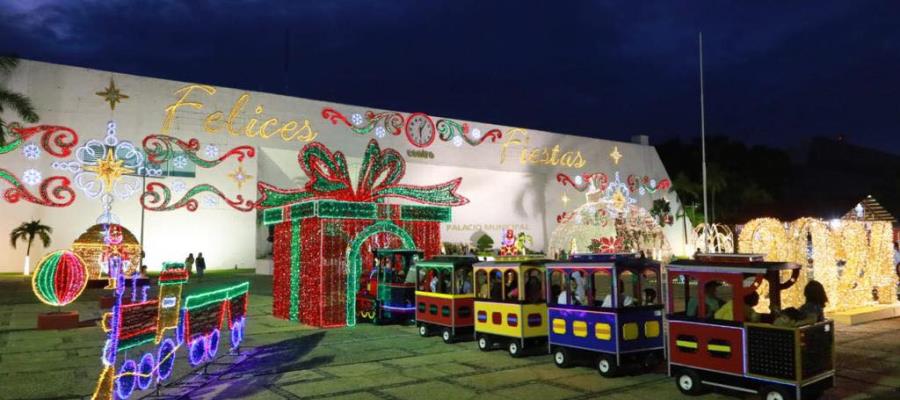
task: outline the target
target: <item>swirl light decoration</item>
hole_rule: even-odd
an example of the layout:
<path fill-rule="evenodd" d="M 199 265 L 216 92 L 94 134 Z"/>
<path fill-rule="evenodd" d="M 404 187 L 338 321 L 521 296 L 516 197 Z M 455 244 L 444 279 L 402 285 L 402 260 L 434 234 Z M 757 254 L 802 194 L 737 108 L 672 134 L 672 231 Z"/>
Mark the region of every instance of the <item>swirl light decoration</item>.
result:
<path fill-rule="evenodd" d="M 87 271 L 83 260 L 71 251 L 61 250 L 48 254 L 39 262 L 32 278 L 32 287 L 35 295 L 42 303 L 54 306 L 64 306 L 74 301 L 80 296 L 87 284 Z"/>
<path fill-rule="evenodd" d="M 404 125 L 409 119 L 402 114 L 395 112 L 386 112 L 376 113 L 368 110 L 365 114 L 352 114 L 349 119 L 341 113 L 332 108 L 327 107 L 322 110 L 322 117 L 328 120 L 333 124 L 343 123 L 354 133 L 364 135 L 373 132 L 378 140 L 384 137 L 389 133 L 395 136 L 401 135 Z M 471 127 L 466 123 L 462 123 L 449 119 L 439 119 L 435 124 L 438 136 L 442 141 L 452 143 L 459 148 L 464 142 L 472 146 L 477 146 L 488 140 L 493 143 L 502 138 L 502 132 L 498 129 L 491 129 L 483 133 L 480 129 Z M 425 115 L 418 113 L 410 116 Z"/>

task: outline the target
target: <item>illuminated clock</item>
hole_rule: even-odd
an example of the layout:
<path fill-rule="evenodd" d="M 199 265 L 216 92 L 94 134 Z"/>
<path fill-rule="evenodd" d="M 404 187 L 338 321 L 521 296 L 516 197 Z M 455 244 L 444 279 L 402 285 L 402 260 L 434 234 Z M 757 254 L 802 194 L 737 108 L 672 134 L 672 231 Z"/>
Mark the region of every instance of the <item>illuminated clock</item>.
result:
<path fill-rule="evenodd" d="M 409 142 L 417 147 L 424 148 L 430 146 L 433 142 L 435 140 L 436 134 L 435 124 L 429 116 L 423 113 L 414 113 L 409 116 L 405 125 L 406 135 Z"/>

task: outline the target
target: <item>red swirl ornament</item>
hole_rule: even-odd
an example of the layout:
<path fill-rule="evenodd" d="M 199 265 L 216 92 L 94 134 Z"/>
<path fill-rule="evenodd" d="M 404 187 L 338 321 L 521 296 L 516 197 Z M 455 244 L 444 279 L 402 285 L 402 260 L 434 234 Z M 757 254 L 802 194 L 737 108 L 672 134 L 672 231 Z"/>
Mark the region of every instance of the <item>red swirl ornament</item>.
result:
<path fill-rule="evenodd" d="M 7 170 L 0 168 L 0 181 L 5 181 L 13 186 L 5 190 L 2 197 L 9 203 L 16 203 L 22 200 L 35 204 L 51 207 L 65 207 L 71 205 L 74 201 L 76 196 L 74 191 L 70 185 L 70 181 L 67 177 L 59 176 L 48 177 L 41 184 L 39 190 L 39 196 L 35 196 L 19 181 L 17 177 Z"/>
<path fill-rule="evenodd" d="M 51 125 L 40 125 L 38 126 L 23 128 L 12 128 L 11 130 L 19 135 L 23 140 L 27 140 L 37 134 L 41 134 L 41 145 L 46 152 L 57 158 L 63 158 L 69 156 L 79 140 L 77 133 L 70 128 L 61 126 Z"/>
<path fill-rule="evenodd" d="M 594 182 L 596 189 L 601 191 L 606 190 L 609 181 L 606 174 L 598 172 L 599 173 L 589 173 L 581 174 L 582 180 L 581 184 L 577 184 L 574 179 L 563 173 L 557 174 L 557 181 L 564 186 L 569 185 L 581 193 L 586 190 L 591 182 L 592 181 Z"/>
<path fill-rule="evenodd" d="M 157 182 L 152 182 L 147 184 L 146 190 L 140 199 L 141 204 L 143 208 L 149 211 L 172 211 L 181 208 L 185 208 L 192 213 L 198 209 L 198 202 L 194 197 L 203 192 L 210 192 L 222 199 L 228 205 L 232 208 L 239 211 L 246 212 L 254 210 L 256 206 L 255 202 L 251 200 L 245 200 L 242 195 L 237 195 L 235 199 L 230 199 L 220 190 L 212 185 L 202 184 L 193 187 L 179 200 L 172 202 L 171 190 L 164 184 Z"/>
<path fill-rule="evenodd" d="M 251 146 L 239 146 L 232 149 L 218 158 L 211 160 L 204 159 L 197 155 L 200 147 L 199 142 L 195 137 L 186 142 L 177 138 L 166 135 L 147 135 L 142 142 L 144 152 L 148 155 L 148 159 L 151 163 L 158 164 L 165 162 L 175 156 L 173 145 L 178 146 L 192 162 L 201 167 L 206 168 L 211 168 L 217 166 L 230 157 L 234 156 L 239 162 L 243 162 L 245 158 L 251 158 L 255 156 L 255 149 Z"/>

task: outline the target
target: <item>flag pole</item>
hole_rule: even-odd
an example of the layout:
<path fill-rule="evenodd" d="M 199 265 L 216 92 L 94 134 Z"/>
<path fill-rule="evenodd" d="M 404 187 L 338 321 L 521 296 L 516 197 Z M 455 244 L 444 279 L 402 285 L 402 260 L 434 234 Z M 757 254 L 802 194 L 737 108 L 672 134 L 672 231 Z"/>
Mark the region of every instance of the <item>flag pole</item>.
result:
<path fill-rule="evenodd" d="M 707 210 L 707 172 L 706 157 L 705 134 L 705 114 L 704 91 L 703 68 L 703 54 L 702 31 L 698 36 L 699 58 L 700 97 L 701 135 L 702 172 L 703 198 L 704 228 L 703 234 L 704 236 L 704 254 L 709 252 L 708 246 L 710 227 Z"/>

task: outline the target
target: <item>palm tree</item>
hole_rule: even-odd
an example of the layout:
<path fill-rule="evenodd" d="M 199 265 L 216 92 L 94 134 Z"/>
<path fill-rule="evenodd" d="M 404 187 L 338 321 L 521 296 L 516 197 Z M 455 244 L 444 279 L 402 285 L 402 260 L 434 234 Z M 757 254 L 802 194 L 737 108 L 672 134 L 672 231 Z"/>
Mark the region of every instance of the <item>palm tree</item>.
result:
<path fill-rule="evenodd" d="M 51 241 L 50 235 L 52 232 L 52 228 L 46 225 L 42 225 L 39 220 L 33 220 L 30 222 L 24 222 L 10 233 L 10 239 L 12 247 L 15 248 L 18 241 L 26 241 L 27 245 L 26 256 L 24 268 L 24 274 L 29 275 L 30 259 L 30 250 L 33 242 L 36 237 L 40 238 L 44 248 L 50 245 Z"/>
<path fill-rule="evenodd" d="M 13 109 L 25 122 L 34 123 L 38 121 L 39 117 L 34 108 L 29 98 L 22 94 L 7 89 L 7 88 L 0 86 L 0 114 L 3 113 L 6 107 Z M 12 56 L 0 56 L 0 74 L 9 74 L 15 69 L 19 62 L 19 58 Z M 0 146 L 7 144 L 8 123 L 0 117 Z"/>

